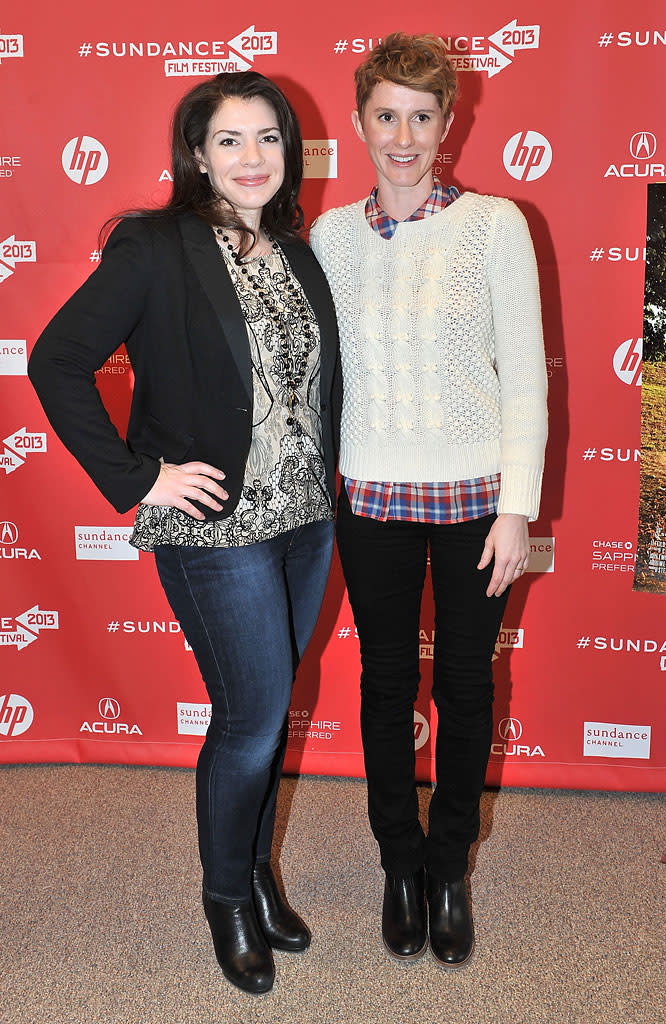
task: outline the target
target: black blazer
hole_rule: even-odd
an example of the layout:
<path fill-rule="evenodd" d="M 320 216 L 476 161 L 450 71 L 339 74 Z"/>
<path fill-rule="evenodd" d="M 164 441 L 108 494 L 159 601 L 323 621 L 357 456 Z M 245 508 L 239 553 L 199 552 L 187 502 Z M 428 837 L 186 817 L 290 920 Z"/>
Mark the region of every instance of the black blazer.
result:
<path fill-rule="evenodd" d="M 53 318 L 34 345 L 28 372 L 54 430 L 119 513 L 129 510 L 147 494 L 159 474 L 159 458 L 174 465 L 199 459 L 224 471 L 229 499 L 220 513 L 201 505 L 207 519 L 221 519 L 231 514 L 239 501 L 252 431 L 252 387 L 250 352 L 242 310 L 210 226 L 193 213 L 161 218 L 126 218 L 111 233 L 98 268 Z M 335 311 L 326 279 L 310 248 L 301 241 L 280 244 L 317 317 L 321 336 L 321 398 L 322 438 L 327 483 L 333 502 L 341 399 L 341 380 Z M 94 381 L 94 373 L 124 341 L 136 377 L 126 441 L 121 439 L 104 408 Z"/>

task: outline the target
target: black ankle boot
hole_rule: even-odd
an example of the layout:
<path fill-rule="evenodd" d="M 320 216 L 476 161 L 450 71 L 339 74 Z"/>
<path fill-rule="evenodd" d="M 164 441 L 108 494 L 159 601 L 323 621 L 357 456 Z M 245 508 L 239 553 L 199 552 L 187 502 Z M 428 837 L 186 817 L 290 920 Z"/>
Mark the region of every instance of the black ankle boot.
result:
<path fill-rule="evenodd" d="M 441 966 L 451 969 L 463 968 L 471 958 L 474 947 L 474 930 L 470 902 L 465 878 L 452 882 L 445 882 L 428 875 L 427 886 L 427 895 L 429 910 L 430 945 L 434 957 Z"/>
<path fill-rule="evenodd" d="M 272 989 L 275 973 L 272 954 L 258 925 L 252 900 L 239 903 L 225 904 L 203 894 L 203 905 L 211 932 L 217 960 L 226 978 L 236 986 L 250 993 L 262 993 Z"/>
<path fill-rule="evenodd" d="M 278 888 L 270 863 L 266 862 L 254 865 L 252 876 L 252 885 L 256 914 L 259 925 L 270 947 L 284 951 L 300 952 L 307 949 L 311 940 L 310 931 L 302 920 L 289 906 L 283 898 Z"/>
<path fill-rule="evenodd" d="M 424 872 L 423 868 L 414 874 L 404 877 L 394 876 L 387 873 L 385 884 L 382 917 L 382 935 L 385 946 L 390 954 L 399 960 L 414 960 L 421 956 L 425 950 L 427 943 L 424 888 Z"/>

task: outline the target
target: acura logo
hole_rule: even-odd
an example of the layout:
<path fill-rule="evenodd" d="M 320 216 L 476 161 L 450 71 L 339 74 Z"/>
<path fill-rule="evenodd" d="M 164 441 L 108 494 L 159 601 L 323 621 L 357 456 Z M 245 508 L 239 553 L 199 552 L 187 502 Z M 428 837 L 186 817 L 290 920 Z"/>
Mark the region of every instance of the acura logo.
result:
<path fill-rule="evenodd" d="M 657 141 L 654 133 L 642 131 L 634 134 L 630 141 L 630 153 L 634 159 L 650 159 L 654 156 L 657 146 Z"/>
<path fill-rule="evenodd" d="M 13 545 L 18 539 L 18 528 L 14 523 L 7 521 L 0 521 L 0 544 L 7 545 Z"/>
<path fill-rule="evenodd" d="M 498 733 L 501 739 L 505 741 L 514 741 L 519 739 L 522 734 L 522 723 L 517 718 L 505 718 L 500 721 L 498 728 Z"/>
<path fill-rule="evenodd" d="M 112 698 L 107 697 L 100 700 L 98 706 L 99 712 L 101 717 L 108 720 L 115 720 L 119 718 L 120 712 L 120 706 L 118 701 Z"/>

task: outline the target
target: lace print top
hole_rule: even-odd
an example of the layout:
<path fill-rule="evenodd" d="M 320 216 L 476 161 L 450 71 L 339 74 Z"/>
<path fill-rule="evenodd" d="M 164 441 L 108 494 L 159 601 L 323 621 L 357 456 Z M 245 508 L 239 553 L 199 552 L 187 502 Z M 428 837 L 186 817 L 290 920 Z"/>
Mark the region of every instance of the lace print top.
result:
<path fill-rule="evenodd" d="M 200 522 L 177 508 L 141 504 L 137 511 L 131 544 L 148 552 L 158 545 L 217 546 L 243 546 L 268 539 L 305 524 L 334 518 L 327 490 L 321 444 L 320 393 L 320 341 L 317 320 L 303 291 L 276 242 L 269 255 L 242 263 L 233 260 L 221 238 L 216 236 L 223 259 L 220 270 L 230 274 L 245 318 L 251 354 L 253 395 L 253 428 L 241 498 L 232 516 L 215 522 Z"/>

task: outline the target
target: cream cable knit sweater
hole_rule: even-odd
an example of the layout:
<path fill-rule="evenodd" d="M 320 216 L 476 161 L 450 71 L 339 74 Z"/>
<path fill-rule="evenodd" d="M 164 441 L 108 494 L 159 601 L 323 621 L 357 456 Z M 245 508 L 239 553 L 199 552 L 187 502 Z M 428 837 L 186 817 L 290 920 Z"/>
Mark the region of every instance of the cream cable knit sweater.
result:
<path fill-rule="evenodd" d="M 501 471 L 502 481 L 498 510 L 537 518 L 547 429 L 546 398 L 547 389 L 536 262 L 525 218 L 511 201 L 467 192 L 443 210 L 420 221 L 400 223 L 393 238 L 387 241 L 365 219 L 365 200 L 326 212 L 313 225 L 310 242 L 331 286 L 339 323 L 344 387 L 339 471 L 346 477 L 371 481 L 446 481 L 472 479 Z"/>

